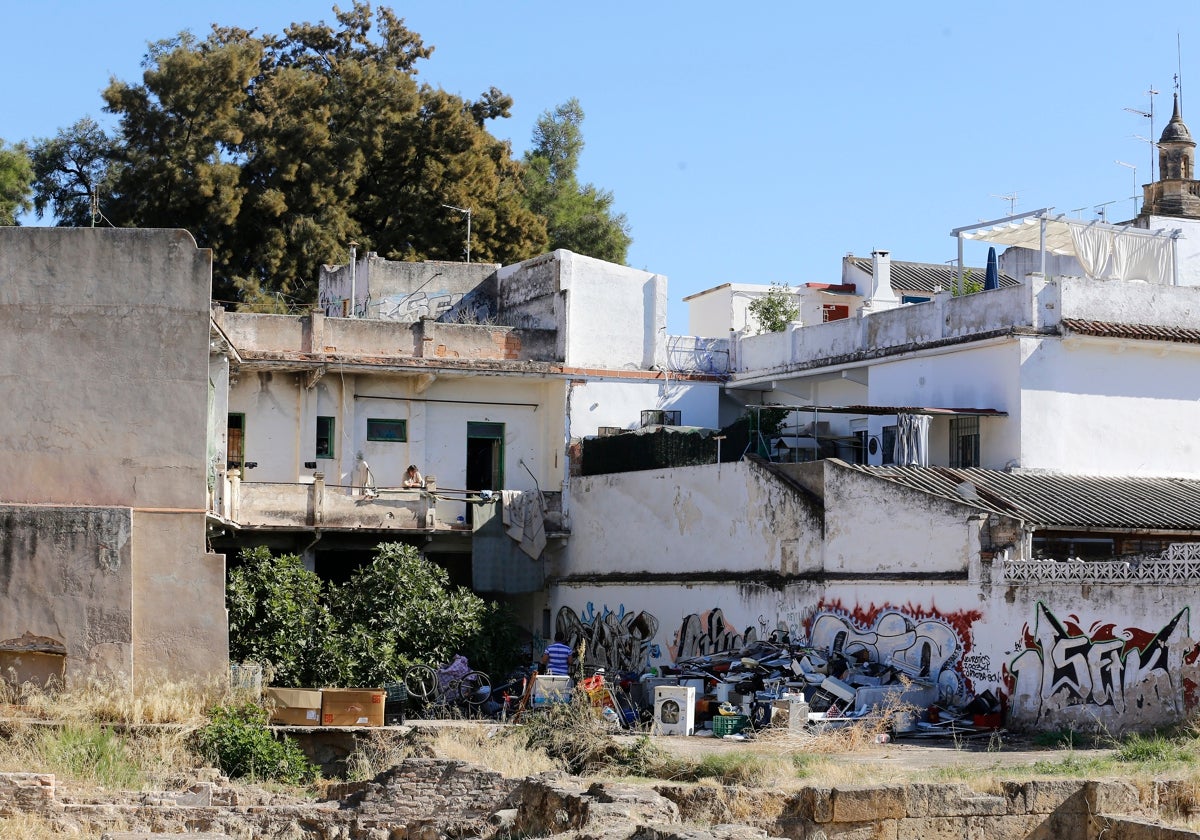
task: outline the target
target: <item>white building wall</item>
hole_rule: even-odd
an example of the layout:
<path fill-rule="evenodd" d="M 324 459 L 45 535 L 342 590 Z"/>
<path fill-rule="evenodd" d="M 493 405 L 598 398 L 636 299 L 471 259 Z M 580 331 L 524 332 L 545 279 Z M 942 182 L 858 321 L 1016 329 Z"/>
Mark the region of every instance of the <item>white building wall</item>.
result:
<path fill-rule="evenodd" d="M 1075 473 L 1180 476 L 1200 476 L 1200 443 L 1192 432 L 1200 425 L 1200 378 L 1195 374 L 1200 358 L 1200 347 L 1182 343 L 1116 342 L 1109 339 L 1080 337 L 1065 339 L 1022 339 L 1022 419 L 1021 466 Z"/>
<path fill-rule="evenodd" d="M 726 338 L 731 329 L 739 329 L 732 325 L 731 314 L 732 284 L 727 284 L 698 293 L 685 298 L 688 308 L 688 329 L 689 335 Z"/>
<path fill-rule="evenodd" d="M 697 383 L 678 380 L 641 382 L 624 380 L 580 381 L 570 385 L 570 437 L 579 438 L 595 435 L 600 426 L 618 427 L 629 430 L 640 427 L 640 411 L 651 409 L 680 410 L 682 425 L 718 428 L 718 402 L 720 391 L 719 383 Z"/>
<path fill-rule="evenodd" d="M 875 364 L 870 369 L 870 405 L 883 405 L 952 408 L 984 408 L 1008 412 L 1009 417 L 980 418 L 980 467 L 999 470 L 1021 457 L 1022 400 L 1021 395 L 1021 344 L 1015 340 L 1007 339 L 980 346 L 948 348 L 945 352 L 926 353 Z M 949 458 L 948 418 L 936 417 L 930 425 L 930 464 L 946 465 Z"/>
<path fill-rule="evenodd" d="M 632 574 L 684 574 L 699 572 L 729 573 L 731 580 L 745 572 L 792 574 L 820 568 L 819 527 L 807 498 L 766 473 L 762 468 L 745 461 L 719 465 L 652 470 L 571 479 L 572 537 L 559 572 L 563 576 L 623 573 Z"/>
<path fill-rule="evenodd" d="M 566 328 L 567 332 L 566 363 L 573 366 L 586 367 L 649 369 L 664 362 L 665 347 L 667 279 L 663 276 L 560 250 L 553 253 L 560 262 L 559 286 L 567 292 Z"/>
<path fill-rule="evenodd" d="M 230 412 L 246 412 L 246 459 L 259 464 L 247 473 L 246 481 L 291 483 L 312 481 L 312 471 L 302 464 L 316 460 L 318 470 L 325 473 L 327 486 L 348 491 L 363 478 L 355 472 L 361 452 L 378 487 L 399 487 L 407 465 L 414 462 L 426 475 L 435 475 L 441 487 L 465 490 L 467 422 L 504 423 L 504 477 L 506 489 L 535 489 L 535 478 L 543 490 L 560 490 L 565 472 L 564 413 L 564 381 L 475 376 L 429 382 L 412 377 L 326 375 L 312 390 L 305 389 L 294 374 L 245 374 L 230 395 Z M 407 442 L 367 441 L 367 419 L 407 420 Z M 316 416 L 335 417 L 334 459 L 315 460 Z M 451 521 L 461 512 L 461 504 L 450 505 L 437 512 Z"/>

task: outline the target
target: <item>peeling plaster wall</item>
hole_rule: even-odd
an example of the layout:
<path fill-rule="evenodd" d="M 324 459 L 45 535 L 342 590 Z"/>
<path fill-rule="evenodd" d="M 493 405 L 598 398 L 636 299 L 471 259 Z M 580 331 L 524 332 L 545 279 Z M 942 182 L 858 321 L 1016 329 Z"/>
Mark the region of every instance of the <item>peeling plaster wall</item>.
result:
<path fill-rule="evenodd" d="M 560 572 L 563 576 L 601 574 L 654 574 L 727 573 L 731 579 L 748 571 L 783 575 L 810 572 L 820 568 L 819 514 L 810 508 L 809 499 L 748 461 L 719 465 L 652 470 L 571 479 L 572 535 Z"/>
<path fill-rule="evenodd" d="M 68 681 L 84 678 L 93 670 L 127 679 L 133 675 L 133 583 L 132 514 L 128 508 L 1 506 L 0 515 L 0 639 L 17 638 L 26 632 L 55 639 L 67 648 L 66 673 Z"/>
<path fill-rule="evenodd" d="M 1200 474 L 1200 441 L 1191 433 L 1200 421 L 1200 378 L 1196 375 L 1200 346 L 1186 344 L 1112 340 L 1079 337 L 1064 339 L 1022 338 L 1021 466 L 1084 474 L 1195 476 Z M 1110 441 L 1120 441 L 1120 446 L 1105 444 Z"/>
<path fill-rule="evenodd" d="M 893 573 L 922 574 L 948 572 L 966 573 L 972 560 L 978 560 L 981 522 L 970 519 L 976 513 L 974 509 L 837 467 L 827 462 L 824 484 L 826 512 L 824 567 L 827 572 L 864 574 Z"/>

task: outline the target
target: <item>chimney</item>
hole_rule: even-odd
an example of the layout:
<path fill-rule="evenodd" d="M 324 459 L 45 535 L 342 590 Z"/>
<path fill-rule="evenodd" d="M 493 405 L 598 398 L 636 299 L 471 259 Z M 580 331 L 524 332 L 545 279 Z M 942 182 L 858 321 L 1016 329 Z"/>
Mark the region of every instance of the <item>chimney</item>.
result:
<path fill-rule="evenodd" d="M 899 302 L 891 286 L 891 260 L 889 251 L 876 249 L 872 253 L 872 272 L 871 291 L 868 300 L 864 303 L 871 311 L 880 311 L 898 306 Z"/>

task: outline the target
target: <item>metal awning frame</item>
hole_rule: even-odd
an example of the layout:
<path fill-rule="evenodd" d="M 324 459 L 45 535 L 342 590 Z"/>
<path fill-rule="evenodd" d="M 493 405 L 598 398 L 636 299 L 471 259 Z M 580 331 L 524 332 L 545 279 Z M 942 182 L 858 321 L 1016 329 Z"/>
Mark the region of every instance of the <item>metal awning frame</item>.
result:
<path fill-rule="evenodd" d="M 1163 230 L 1152 230 L 1136 228 L 1129 225 L 1111 225 L 1098 220 L 1086 221 L 1066 218 L 1065 214 L 1053 214 L 1053 207 L 1046 207 L 1035 210 L 953 229 L 949 234 L 957 239 L 957 279 L 958 295 L 963 293 L 964 269 L 963 243 L 965 239 L 995 242 L 1011 246 L 1029 247 L 1021 239 L 1029 240 L 1031 236 L 1017 237 L 1014 233 L 1036 222 L 1038 229 L 1038 248 L 1040 255 L 1039 271 L 1044 276 L 1046 272 L 1046 258 L 1048 237 L 1060 238 L 1065 232 L 1068 236 L 1070 226 L 1077 226 L 1110 229 L 1114 234 L 1144 236 L 1158 238 L 1167 237 L 1171 240 L 1172 263 L 1171 285 L 1178 285 L 1178 258 L 1177 241 L 1183 232 L 1179 229 Z M 1074 256 L 1074 248 L 1050 247 L 1052 253 Z"/>

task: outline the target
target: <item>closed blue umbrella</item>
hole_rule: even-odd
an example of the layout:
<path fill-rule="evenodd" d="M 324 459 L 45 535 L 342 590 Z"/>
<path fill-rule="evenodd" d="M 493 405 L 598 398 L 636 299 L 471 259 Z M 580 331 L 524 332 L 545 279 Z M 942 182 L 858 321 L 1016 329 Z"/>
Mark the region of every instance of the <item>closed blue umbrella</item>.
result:
<path fill-rule="evenodd" d="M 999 288 L 999 276 L 997 255 L 994 247 L 989 247 L 986 266 L 983 290 L 994 290 Z"/>

